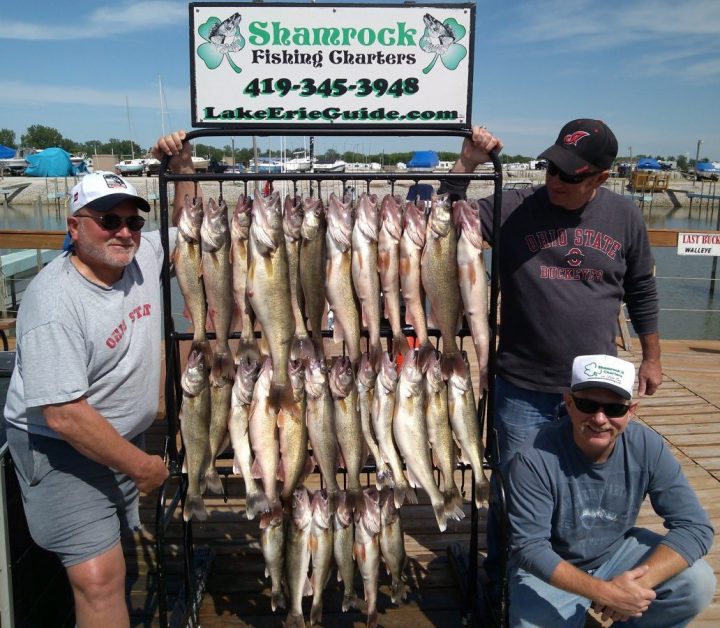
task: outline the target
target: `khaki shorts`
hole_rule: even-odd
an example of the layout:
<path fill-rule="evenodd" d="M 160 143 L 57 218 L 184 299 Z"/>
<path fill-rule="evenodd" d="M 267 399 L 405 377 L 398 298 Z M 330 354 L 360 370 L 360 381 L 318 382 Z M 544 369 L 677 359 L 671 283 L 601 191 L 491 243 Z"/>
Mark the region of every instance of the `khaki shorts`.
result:
<path fill-rule="evenodd" d="M 121 532 L 140 530 L 137 486 L 125 475 L 114 471 L 85 457 L 65 441 L 29 433 L 8 425 L 7 438 L 23 497 L 24 508 L 31 536 L 37 545 L 57 554 L 65 568 L 88 560 L 109 550 L 119 542 Z M 134 443 L 141 441 L 140 436 Z"/>

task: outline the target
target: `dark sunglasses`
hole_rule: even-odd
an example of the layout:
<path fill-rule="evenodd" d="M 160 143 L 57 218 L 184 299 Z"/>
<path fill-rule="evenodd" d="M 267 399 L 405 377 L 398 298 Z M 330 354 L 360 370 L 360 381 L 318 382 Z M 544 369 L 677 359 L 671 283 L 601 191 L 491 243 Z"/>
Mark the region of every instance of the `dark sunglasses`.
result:
<path fill-rule="evenodd" d="M 574 404 L 580 412 L 587 414 L 594 414 L 602 409 L 603 413 L 609 418 L 618 418 L 624 416 L 629 410 L 630 406 L 622 403 L 603 403 L 593 400 L 572 395 Z"/>
<path fill-rule="evenodd" d="M 107 231 L 118 231 L 125 225 L 132 232 L 139 232 L 143 227 L 146 219 L 139 215 L 135 215 L 124 218 L 112 213 L 108 213 L 97 217 L 85 214 L 76 214 L 75 217 L 84 218 L 89 218 L 93 220 L 103 229 Z"/>
<path fill-rule="evenodd" d="M 558 176 L 563 183 L 573 184 L 577 184 L 598 174 L 598 171 L 574 175 L 569 175 L 562 171 L 553 163 L 549 161 L 547 169 L 547 174 L 551 176 Z"/>

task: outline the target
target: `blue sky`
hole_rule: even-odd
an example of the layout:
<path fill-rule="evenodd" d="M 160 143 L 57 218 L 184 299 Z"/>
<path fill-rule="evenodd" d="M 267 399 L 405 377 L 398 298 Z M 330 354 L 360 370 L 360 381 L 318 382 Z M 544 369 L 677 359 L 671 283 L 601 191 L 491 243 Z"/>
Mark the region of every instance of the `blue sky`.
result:
<path fill-rule="evenodd" d="M 536 155 L 553 142 L 562 123 L 578 116 L 603 118 L 616 133 L 622 154 L 683 155 L 693 158 L 701 138 L 700 158 L 720 159 L 720 0 L 478 0 L 477 7 L 473 101 L 473 120 L 486 125 L 504 140 L 508 154 Z M 158 79 L 161 75 L 167 109 L 166 126 L 190 128 L 188 2 L 163 0 L 68 1 L 32 0 L 28 2 L 4 2 L 0 18 L 0 127 L 15 130 L 18 139 L 32 123 L 56 127 L 64 136 L 79 141 L 132 137 L 146 149 L 161 131 Z M 430 148 L 452 150 L 459 148 L 458 138 L 367 138 L 361 142 L 363 152 Z M 318 139 L 317 150 L 354 148 L 358 140 L 338 141 Z M 261 148 L 279 140 L 261 140 Z"/>

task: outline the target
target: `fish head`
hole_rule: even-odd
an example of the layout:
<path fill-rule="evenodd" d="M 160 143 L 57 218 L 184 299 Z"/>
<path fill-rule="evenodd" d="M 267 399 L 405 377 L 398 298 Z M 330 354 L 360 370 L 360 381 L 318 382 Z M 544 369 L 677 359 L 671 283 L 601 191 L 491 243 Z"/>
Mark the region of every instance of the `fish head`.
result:
<path fill-rule="evenodd" d="M 312 503 L 313 521 L 319 528 L 326 529 L 330 528 L 332 520 L 332 516 L 330 512 L 328 495 L 326 489 L 321 489 L 315 491 L 312 497 Z"/>
<path fill-rule="evenodd" d="M 382 199 L 380 212 L 382 228 L 397 242 L 400 238 L 402 234 L 402 202 L 399 197 L 388 194 Z"/>
<path fill-rule="evenodd" d="M 422 372 L 418 367 L 418 357 L 419 351 L 416 349 L 410 349 L 404 354 L 400 375 L 401 379 L 413 387 L 419 385 L 422 380 Z"/>
<path fill-rule="evenodd" d="M 243 404 L 251 404 L 253 391 L 260 372 L 260 363 L 249 358 L 241 357 L 237 365 L 233 393 Z"/>
<path fill-rule="evenodd" d="M 236 204 L 231 221 L 231 238 L 233 241 L 238 240 L 248 240 L 252 216 L 251 212 L 252 202 L 249 196 L 241 194 Z"/>
<path fill-rule="evenodd" d="M 428 220 L 428 231 L 432 231 L 438 238 L 446 237 L 450 232 L 453 227 L 448 195 L 443 195 L 437 196 L 433 195 L 431 202 L 430 216 Z"/>
<path fill-rule="evenodd" d="M 305 388 L 306 392 L 311 398 L 318 399 L 324 394 L 328 386 L 327 372 L 324 360 L 320 359 L 310 360 L 306 368 L 305 381 Z"/>
<path fill-rule="evenodd" d="M 200 231 L 204 215 L 202 198 L 197 199 L 193 199 L 186 194 L 183 202 L 183 206 L 178 223 L 178 228 L 187 240 L 194 242 L 200 242 Z"/>
<path fill-rule="evenodd" d="M 388 353 L 389 352 L 383 352 L 381 360 L 381 366 L 377 378 L 377 382 L 381 384 L 387 391 L 395 390 L 398 379 L 398 375 L 395 364 Z"/>
<path fill-rule="evenodd" d="M 476 249 L 482 249 L 483 245 L 483 241 L 479 215 L 479 208 L 477 203 L 460 200 L 453 203 L 453 221 L 457 230 L 465 236 Z"/>
<path fill-rule="evenodd" d="M 283 205 L 283 230 L 286 237 L 293 241 L 301 240 L 301 229 L 303 221 L 303 207 L 299 197 L 293 197 L 286 195 Z"/>
<path fill-rule="evenodd" d="M 383 488 L 380 492 L 380 499 L 381 521 L 383 526 L 394 523 L 399 516 L 399 511 L 395 504 L 393 488 Z"/>
<path fill-rule="evenodd" d="M 241 15 L 237 12 L 224 20 L 213 25 L 209 34 L 209 38 L 220 36 L 228 36 L 233 34 L 241 21 Z"/>
<path fill-rule="evenodd" d="M 305 382 L 305 365 L 303 360 L 289 360 L 288 365 L 288 372 L 293 392 L 294 401 L 300 401 L 304 392 Z"/>
<path fill-rule="evenodd" d="M 365 505 L 365 509 L 363 513 L 356 512 L 355 516 L 357 523 L 361 523 L 368 532 L 375 533 L 379 532 L 381 526 L 380 507 L 380 495 L 376 487 L 373 486 L 363 489 L 363 498 Z"/>
<path fill-rule="evenodd" d="M 265 356 L 262 363 L 257 379 L 255 387 L 256 389 L 259 387 L 264 390 L 269 391 L 273 375 L 273 365 L 270 356 Z"/>
<path fill-rule="evenodd" d="M 306 488 L 302 486 L 295 489 L 292 496 L 292 518 L 294 523 L 298 528 L 303 529 L 309 525 L 312 519 L 312 511 L 309 494 Z"/>
<path fill-rule="evenodd" d="M 303 220 L 301 231 L 303 239 L 308 240 L 313 240 L 321 234 L 325 219 L 325 214 L 322 202 L 319 198 L 305 198 L 303 202 Z"/>
<path fill-rule="evenodd" d="M 427 221 L 426 220 L 425 209 L 414 202 L 406 202 L 405 209 L 403 216 L 403 236 L 409 239 L 417 249 L 423 249 L 425 242 Z"/>
<path fill-rule="evenodd" d="M 282 222 L 282 217 L 279 207 L 278 193 L 274 192 L 270 197 L 263 197 L 257 189 L 254 196 L 252 212 L 253 216 L 251 227 L 251 231 L 255 240 L 261 248 L 264 254 L 268 251 L 275 251 L 282 243 L 284 246 L 284 238 Z"/>
<path fill-rule="evenodd" d="M 471 376 L 469 365 L 466 358 L 462 361 L 462 366 L 453 370 L 448 377 L 448 386 L 457 390 L 460 394 L 464 394 L 472 390 L 473 386 Z"/>
<path fill-rule="evenodd" d="M 352 200 L 345 202 L 333 193 L 331 193 L 328 204 L 327 217 L 328 232 L 341 250 L 346 251 L 351 245 L 351 240 L 353 223 Z"/>
<path fill-rule="evenodd" d="M 433 351 L 428 360 L 425 374 L 430 390 L 434 392 L 439 392 L 445 384 L 445 381 L 442 372 L 440 355 L 438 351 Z"/>
<path fill-rule="evenodd" d="M 358 373 L 357 377 L 358 385 L 363 387 L 367 390 L 373 389 L 377 377 L 377 373 L 373 365 L 368 352 L 362 353 L 358 369 Z"/>
<path fill-rule="evenodd" d="M 181 386 L 184 392 L 191 396 L 195 396 L 201 392 L 209 383 L 209 379 L 208 356 L 206 351 L 201 348 L 193 348 L 189 354 L 186 367 L 181 378 Z"/>
<path fill-rule="evenodd" d="M 357 211 L 354 228 L 358 229 L 368 240 L 377 241 L 378 237 L 378 215 L 377 196 L 374 194 L 363 193 L 358 203 Z"/>
<path fill-rule="evenodd" d="M 215 251 L 221 248 L 229 239 L 229 226 L 227 216 L 227 205 L 223 199 L 219 199 L 217 202 L 210 197 L 205 210 L 201 228 L 201 239 L 205 250 Z"/>
<path fill-rule="evenodd" d="M 349 357 L 345 356 L 343 357 L 338 357 L 333 364 L 329 376 L 329 386 L 334 397 L 339 398 L 345 398 L 350 393 L 354 386 L 355 381 L 352 364 Z"/>
<path fill-rule="evenodd" d="M 345 528 L 353 522 L 353 511 L 349 506 L 347 500 L 347 495 L 346 491 L 341 491 L 337 494 L 336 503 L 335 522 L 337 527 Z"/>

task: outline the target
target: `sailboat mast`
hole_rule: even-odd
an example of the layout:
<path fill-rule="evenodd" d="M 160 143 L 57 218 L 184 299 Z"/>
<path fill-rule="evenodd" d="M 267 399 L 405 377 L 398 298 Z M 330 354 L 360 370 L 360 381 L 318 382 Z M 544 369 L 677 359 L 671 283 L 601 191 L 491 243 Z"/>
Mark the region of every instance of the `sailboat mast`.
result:
<path fill-rule="evenodd" d="M 134 160 L 135 159 L 134 154 L 134 147 L 132 127 L 130 119 L 129 102 L 127 96 L 125 97 L 126 103 L 126 107 L 128 123 L 130 139 L 131 154 L 131 158 Z"/>
<path fill-rule="evenodd" d="M 159 94 L 160 109 L 161 121 L 161 135 L 164 136 L 165 134 L 165 119 L 164 117 L 165 113 L 162 84 L 161 76 L 158 74 Z"/>

